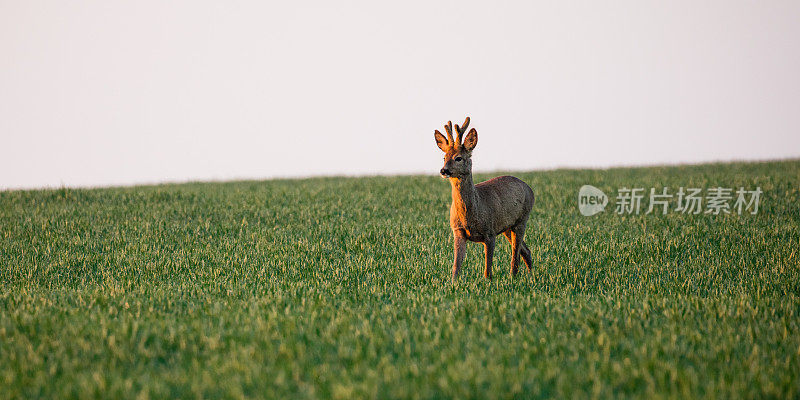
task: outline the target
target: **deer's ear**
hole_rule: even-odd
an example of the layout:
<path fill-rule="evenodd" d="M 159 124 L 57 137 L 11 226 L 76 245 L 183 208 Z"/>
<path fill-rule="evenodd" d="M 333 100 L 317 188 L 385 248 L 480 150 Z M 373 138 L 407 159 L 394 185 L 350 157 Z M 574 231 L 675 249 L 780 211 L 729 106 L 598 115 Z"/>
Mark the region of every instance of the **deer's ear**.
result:
<path fill-rule="evenodd" d="M 437 130 L 436 130 L 434 134 L 435 139 L 437 145 L 442 151 L 447 152 L 450 146 L 450 145 L 447 139 Z"/>
<path fill-rule="evenodd" d="M 476 129 L 472 128 L 468 133 L 465 139 L 464 138 L 463 146 L 469 151 L 471 151 L 476 147 L 478 138 Z"/>

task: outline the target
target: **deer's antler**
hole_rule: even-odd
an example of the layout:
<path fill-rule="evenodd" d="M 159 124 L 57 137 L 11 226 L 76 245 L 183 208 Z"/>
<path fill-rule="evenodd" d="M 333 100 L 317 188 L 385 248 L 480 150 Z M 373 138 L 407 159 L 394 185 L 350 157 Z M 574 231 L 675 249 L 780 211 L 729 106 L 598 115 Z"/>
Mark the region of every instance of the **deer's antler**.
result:
<path fill-rule="evenodd" d="M 458 145 L 462 145 L 462 139 L 464 132 L 466 132 L 471 119 L 467 116 L 464 122 L 460 128 L 459 125 L 455 125 L 455 129 L 457 133 L 457 141 Z"/>
<path fill-rule="evenodd" d="M 444 125 L 450 144 L 454 146 L 458 144 L 454 140 L 452 130 L 452 122 L 448 120 L 448 123 Z"/>

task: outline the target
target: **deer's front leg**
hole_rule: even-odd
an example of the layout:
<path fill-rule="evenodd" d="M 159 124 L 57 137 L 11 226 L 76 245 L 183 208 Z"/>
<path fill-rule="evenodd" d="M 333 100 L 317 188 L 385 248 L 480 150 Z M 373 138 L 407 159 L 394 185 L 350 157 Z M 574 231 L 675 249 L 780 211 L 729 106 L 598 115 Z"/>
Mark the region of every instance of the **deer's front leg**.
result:
<path fill-rule="evenodd" d="M 495 245 L 495 237 L 490 237 L 492 238 L 488 238 L 484 241 L 485 257 L 485 270 L 484 272 L 485 278 L 490 279 L 492 278 L 492 268 L 493 256 Z"/>
<path fill-rule="evenodd" d="M 454 281 L 456 279 L 461 267 L 461 265 L 465 257 L 466 250 L 465 245 L 466 241 L 463 230 L 457 229 L 453 230 L 454 242 L 454 259 L 452 271 L 452 277 Z"/>

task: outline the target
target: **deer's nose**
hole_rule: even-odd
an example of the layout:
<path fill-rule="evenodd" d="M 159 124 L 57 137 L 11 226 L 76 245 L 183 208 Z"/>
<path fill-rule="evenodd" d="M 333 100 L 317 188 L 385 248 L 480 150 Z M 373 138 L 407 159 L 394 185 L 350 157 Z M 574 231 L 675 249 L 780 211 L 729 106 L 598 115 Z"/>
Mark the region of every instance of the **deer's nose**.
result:
<path fill-rule="evenodd" d="M 440 171 L 440 174 L 444 176 L 449 176 L 451 174 L 450 170 L 446 168 L 442 168 Z"/>

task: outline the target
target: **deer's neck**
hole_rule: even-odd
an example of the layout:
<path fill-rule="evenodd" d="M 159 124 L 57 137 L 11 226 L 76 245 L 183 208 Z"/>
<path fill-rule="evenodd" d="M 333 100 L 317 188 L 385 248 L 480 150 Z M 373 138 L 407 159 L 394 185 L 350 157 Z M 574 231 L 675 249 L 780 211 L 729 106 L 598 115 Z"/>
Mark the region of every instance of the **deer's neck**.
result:
<path fill-rule="evenodd" d="M 465 216 L 471 215 L 477 207 L 477 193 L 472 179 L 472 175 L 470 174 L 463 178 L 450 178 L 451 188 L 452 200 L 456 210 L 460 213 Z"/>

